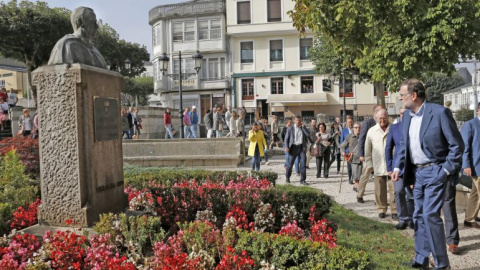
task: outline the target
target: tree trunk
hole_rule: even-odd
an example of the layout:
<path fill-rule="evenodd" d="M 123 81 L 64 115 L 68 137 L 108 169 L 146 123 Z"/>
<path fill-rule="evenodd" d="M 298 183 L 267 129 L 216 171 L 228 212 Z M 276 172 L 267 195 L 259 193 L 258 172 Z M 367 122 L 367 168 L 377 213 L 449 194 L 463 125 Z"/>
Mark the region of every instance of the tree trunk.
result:
<path fill-rule="evenodd" d="M 376 91 L 377 99 L 377 104 L 380 104 L 383 105 L 386 109 L 385 104 L 385 85 L 381 82 L 374 82 L 374 87 Z"/>

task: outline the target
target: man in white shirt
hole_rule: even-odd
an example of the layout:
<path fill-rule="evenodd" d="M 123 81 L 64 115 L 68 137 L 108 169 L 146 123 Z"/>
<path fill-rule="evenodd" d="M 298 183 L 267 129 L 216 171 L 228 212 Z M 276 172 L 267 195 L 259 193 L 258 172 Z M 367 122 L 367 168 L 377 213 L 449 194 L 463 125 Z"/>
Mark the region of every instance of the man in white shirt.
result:
<path fill-rule="evenodd" d="M 13 88 L 11 88 L 8 95 L 8 104 L 10 108 L 13 107 L 15 107 L 17 102 L 18 102 L 17 94 L 14 92 Z"/>

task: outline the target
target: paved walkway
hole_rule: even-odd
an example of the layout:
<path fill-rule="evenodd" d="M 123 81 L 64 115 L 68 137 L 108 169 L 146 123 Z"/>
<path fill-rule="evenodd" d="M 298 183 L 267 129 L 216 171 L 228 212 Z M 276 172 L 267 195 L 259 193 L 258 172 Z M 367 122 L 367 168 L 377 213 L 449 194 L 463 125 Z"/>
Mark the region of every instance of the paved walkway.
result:
<path fill-rule="evenodd" d="M 336 171 L 336 163 L 333 163 L 330 170 L 328 179 L 320 178 L 316 178 L 316 170 L 315 159 L 313 158 L 310 163 L 310 169 L 307 169 L 307 182 L 312 187 L 320 189 L 326 194 L 330 196 L 338 203 L 346 208 L 351 209 L 360 215 L 382 222 L 392 224 L 392 230 L 397 221 L 392 220 L 390 213 L 387 213 L 387 218 L 383 219 L 378 218 L 378 214 L 376 210 L 373 189 L 373 181 L 369 182 L 367 186 L 364 198 L 365 202 L 364 204 L 357 203 L 356 198 L 356 194 L 352 189 L 352 187 L 344 176 L 341 193 L 339 193 L 340 176 Z M 449 254 L 452 269 L 473 270 L 475 269 L 480 270 L 480 230 L 467 228 L 463 227 L 464 215 L 464 210 L 457 210 L 459 223 L 460 237 L 460 249 L 461 253 L 458 255 Z M 262 161 L 261 170 L 275 171 L 279 174 L 278 184 L 285 184 L 284 156 L 273 156 L 269 158 L 270 163 L 267 167 Z M 299 178 L 292 174 L 291 180 L 293 185 L 299 185 Z M 251 169 L 251 163 L 249 161 L 237 169 Z M 413 230 L 408 229 L 403 231 L 408 237 L 413 237 Z M 345 166 L 345 175 L 347 170 Z"/>

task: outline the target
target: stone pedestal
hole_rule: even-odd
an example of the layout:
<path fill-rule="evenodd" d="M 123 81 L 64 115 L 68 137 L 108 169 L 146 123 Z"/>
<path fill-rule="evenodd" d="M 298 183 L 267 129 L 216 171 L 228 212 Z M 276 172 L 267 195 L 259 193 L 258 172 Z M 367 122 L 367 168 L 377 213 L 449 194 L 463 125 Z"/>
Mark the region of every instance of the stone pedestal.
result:
<path fill-rule="evenodd" d="M 76 226 L 92 226 L 99 218 L 99 213 L 124 211 L 128 201 L 124 192 L 122 154 L 120 104 L 120 94 L 124 86 L 124 79 L 119 73 L 80 64 L 67 65 L 45 66 L 33 71 L 33 83 L 37 89 L 38 97 L 40 165 L 42 203 L 38 211 L 39 225 L 66 226 L 65 221 L 71 219 Z"/>

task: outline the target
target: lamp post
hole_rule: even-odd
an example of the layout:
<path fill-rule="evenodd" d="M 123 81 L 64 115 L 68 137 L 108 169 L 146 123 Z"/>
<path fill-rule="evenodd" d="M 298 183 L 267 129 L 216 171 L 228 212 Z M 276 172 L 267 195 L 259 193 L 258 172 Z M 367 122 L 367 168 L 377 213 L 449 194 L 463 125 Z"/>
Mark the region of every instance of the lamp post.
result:
<path fill-rule="evenodd" d="M 168 69 L 168 64 L 170 59 L 165 52 L 159 59 L 161 67 L 162 75 L 166 75 L 172 78 L 178 77 L 179 81 L 179 85 L 180 117 L 181 125 L 180 134 L 180 138 L 184 138 L 183 109 L 183 98 L 182 91 L 183 83 L 182 81 L 189 76 L 197 75 L 200 69 L 201 69 L 201 65 L 203 57 L 198 50 L 192 57 L 195 62 L 195 69 L 196 73 L 182 73 L 182 55 L 180 50 L 178 55 L 179 65 L 179 74 L 165 74 Z"/>

